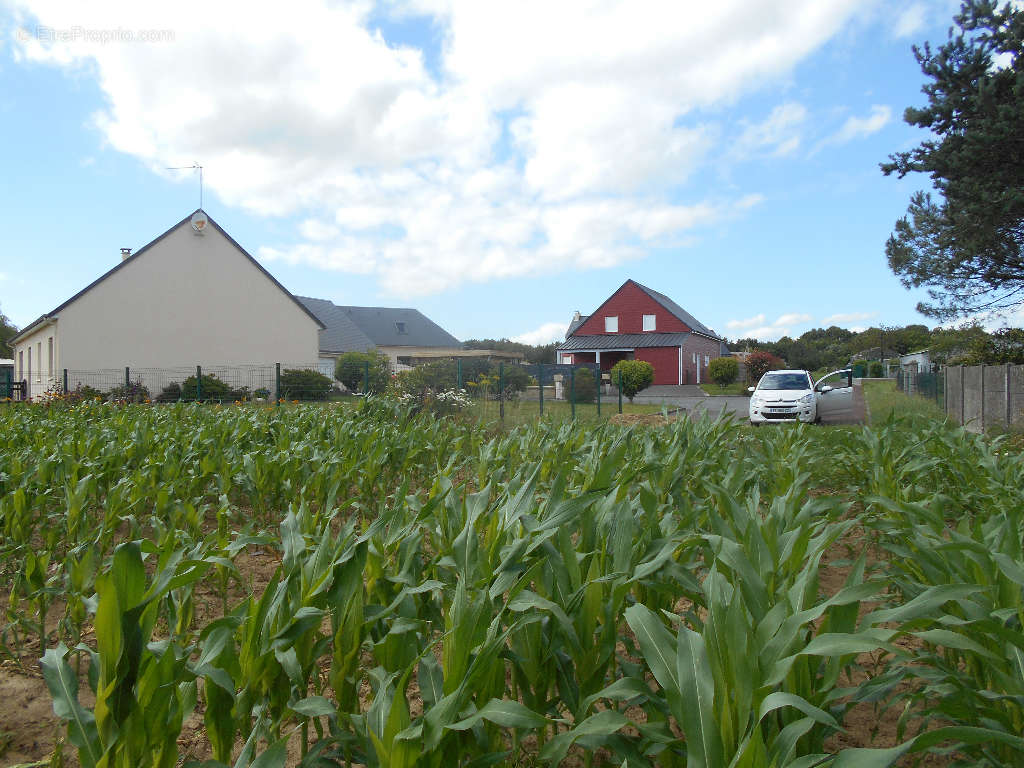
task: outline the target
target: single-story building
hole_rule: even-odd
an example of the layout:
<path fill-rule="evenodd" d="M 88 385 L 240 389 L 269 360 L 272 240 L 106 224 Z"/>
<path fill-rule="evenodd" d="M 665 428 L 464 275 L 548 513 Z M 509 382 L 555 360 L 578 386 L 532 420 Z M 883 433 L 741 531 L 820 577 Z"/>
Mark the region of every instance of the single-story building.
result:
<path fill-rule="evenodd" d="M 556 348 L 556 363 L 596 363 L 605 372 L 622 359 L 644 360 L 652 364 L 655 372 L 654 385 L 669 385 L 699 383 L 707 380 L 707 370 L 710 360 L 730 354 L 723 340 L 668 297 L 632 280 L 627 280 L 590 315 L 575 314 L 566 333 L 566 340 Z"/>
<path fill-rule="evenodd" d="M 927 349 L 899 356 L 899 360 L 901 369 L 906 373 L 912 373 L 927 372 L 931 371 L 930 351 Z"/>
<path fill-rule="evenodd" d="M 324 325 L 319 334 L 319 369 L 326 375 L 333 375 L 337 358 L 347 352 L 376 350 L 388 357 L 393 371 L 401 371 L 422 363 L 437 359 L 468 358 L 485 358 L 497 360 L 521 360 L 523 355 L 492 350 L 465 349 L 460 341 L 416 309 L 404 308 L 340 306 L 328 300 L 299 296 L 298 300 Z"/>
<path fill-rule="evenodd" d="M 141 372 L 145 369 L 180 369 L 179 381 L 197 366 L 271 365 L 276 362 L 313 367 L 318 359 L 318 334 L 325 326 L 206 213 L 199 209 L 135 252 L 123 247 L 117 264 L 82 290 L 27 326 L 8 342 L 14 349 L 16 379 L 28 381 L 30 397 L 37 397 L 48 389 L 62 386 L 62 369 L 69 369 L 72 390 L 79 381 L 74 372 L 109 369 L 116 381 L 115 371 L 129 367 Z M 143 382 L 153 391 L 167 383 L 172 376 L 154 372 Z"/>

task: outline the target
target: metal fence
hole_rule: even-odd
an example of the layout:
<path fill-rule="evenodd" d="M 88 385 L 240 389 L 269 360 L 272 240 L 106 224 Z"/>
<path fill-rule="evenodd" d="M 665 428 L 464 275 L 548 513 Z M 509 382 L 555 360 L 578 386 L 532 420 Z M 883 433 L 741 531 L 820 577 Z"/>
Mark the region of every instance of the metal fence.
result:
<path fill-rule="evenodd" d="M 273 401 L 278 399 L 325 400 L 336 392 L 336 382 L 320 373 L 315 365 L 274 363 L 262 365 L 223 365 L 175 367 L 132 367 L 100 369 L 62 369 L 49 376 L 31 376 L 13 399 L 26 399 L 36 401 L 56 399 L 93 399 L 143 403 L 188 401 L 219 402 Z"/>
<path fill-rule="evenodd" d="M 970 430 L 978 432 L 990 429 L 1011 429 L 1024 428 L 1024 365 L 1000 365 L 950 366 L 923 373 L 898 372 L 897 385 L 903 392 L 932 399 L 949 417 Z"/>
<path fill-rule="evenodd" d="M 138 403 L 207 402 L 218 403 L 324 401 L 354 395 L 383 392 L 396 376 L 388 368 L 377 367 L 366 361 L 348 380 L 348 388 L 326 374 L 320 364 L 211 365 L 58 370 L 47 376 L 33 374 L 30 381 L 14 383 L 7 396 L 14 400 L 48 401 L 56 399 Z M 518 364 L 470 358 L 436 359 L 417 367 L 423 371 L 422 388 L 435 394 L 458 389 L 475 402 L 477 411 L 483 418 L 524 418 L 540 416 L 551 410 L 573 416 L 604 416 L 623 412 L 623 399 L 607 373 L 595 364 Z"/>

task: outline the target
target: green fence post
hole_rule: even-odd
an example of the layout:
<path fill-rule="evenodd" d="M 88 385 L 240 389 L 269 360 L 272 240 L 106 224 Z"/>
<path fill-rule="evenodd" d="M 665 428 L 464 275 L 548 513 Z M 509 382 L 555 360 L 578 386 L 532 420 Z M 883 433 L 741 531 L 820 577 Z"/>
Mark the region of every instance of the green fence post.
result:
<path fill-rule="evenodd" d="M 363 392 L 364 398 L 368 396 L 369 392 L 369 362 L 367 359 L 364 363 L 364 381 Z"/>
<path fill-rule="evenodd" d="M 543 416 L 544 406 L 544 394 L 543 371 L 543 364 L 539 362 L 538 367 L 539 400 L 540 406 L 540 415 Z"/>
<path fill-rule="evenodd" d="M 575 389 L 574 382 L 574 367 L 570 367 L 570 391 L 571 413 L 572 418 L 575 419 L 576 415 Z"/>
<path fill-rule="evenodd" d="M 618 373 L 618 413 L 622 414 L 623 410 L 622 397 L 622 372 L 621 367 Z"/>
<path fill-rule="evenodd" d="M 130 387 L 130 369 L 127 365 L 125 368 L 125 381 L 126 395 L 128 390 Z"/>
<path fill-rule="evenodd" d="M 201 370 L 201 366 L 197 365 L 196 370 L 197 389 L 197 393 L 196 402 L 202 402 L 201 378 L 202 374 Z"/>
<path fill-rule="evenodd" d="M 462 391 L 463 387 L 463 381 L 462 360 L 460 357 L 457 361 L 457 389 Z"/>
<path fill-rule="evenodd" d="M 63 371 L 63 391 L 65 395 L 69 393 L 68 378 L 68 369 L 64 368 Z"/>
<path fill-rule="evenodd" d="M 499 413 L 501 421 L 504 421 L 505 412 L 504 405 L 504 362 L 499 362 L 499 385 L 498 389 L 499 405 Z"/>
<path fill-rule="evenodd" d="M 597 414 L 599 418 L 601 414 L 601 386 L 602 380 L 600 367 L 598 367 L 596 378 L 597 380 L 597 398 L 596 402 L 597 406 Z"/>

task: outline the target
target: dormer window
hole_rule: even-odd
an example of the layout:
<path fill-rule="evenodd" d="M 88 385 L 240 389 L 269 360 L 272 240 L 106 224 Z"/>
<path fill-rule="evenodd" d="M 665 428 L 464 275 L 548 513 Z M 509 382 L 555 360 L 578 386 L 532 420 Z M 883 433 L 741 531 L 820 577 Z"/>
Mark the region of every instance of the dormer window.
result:
<path fill-rule="evenodd" d="M 656 331 L 656 315 L 652 314 L 644 314 L 642 318 L 642 331 Z"/>
<path fill-rule="evenodd" d="M 605 333 L 618 333 L 618 316 L 605 316 Z"/>
<path fill-rule="evenodd" d="M 406 323 L 402 321 L 396 321 L 395 324 L 397 331 L 399 335 L 407 335 Z"/>

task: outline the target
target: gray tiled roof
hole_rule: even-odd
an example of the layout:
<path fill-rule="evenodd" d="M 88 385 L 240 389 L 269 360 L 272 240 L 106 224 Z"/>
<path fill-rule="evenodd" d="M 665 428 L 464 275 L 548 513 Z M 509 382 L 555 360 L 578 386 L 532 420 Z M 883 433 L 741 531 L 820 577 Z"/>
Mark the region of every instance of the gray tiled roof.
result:
<path fill-rule="evenodd" d="M 572 334 L 590 317 L 586 315 L 581 315 L 578 319 L 574 319 L 571 321 L 567 331 L 565 335 L 567 339 Z"/>
<path fill-rule="evenodd" d="M 627 349 L 648 347 L 681 346 L 690 333 L 652 333 L 648 332 L 639 334 L 610 334 L 575 336 L 571 337 L 556 348 L 562 351 L 612 349 Z"/>
<path fill-rule="evenodd" d="M 715 338 L 719 338 L 713 331 L 702 324 L 671 299 L 662 294 L 634 281 L 637 286 L 693 330 L 701 334 Z"/>
<path fill-rule="evenodd" d="M 362 351 L 375 347 L 398 346 L 429 347 L 450 347 L 461 348 L 461 342 L 416 309 L 406 308 L 340 306 L 326 300 L 303 297 L 296 297 L 327 326 L 320 334 L 320 352 L 333 352 Z M 404 334 L 398 328 L 401 323 Z"/>

